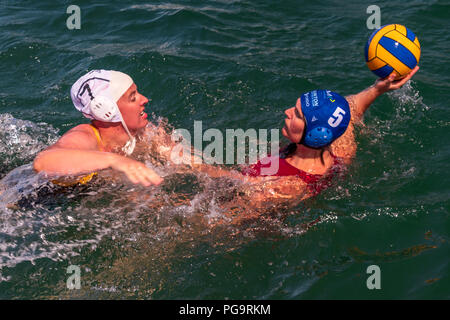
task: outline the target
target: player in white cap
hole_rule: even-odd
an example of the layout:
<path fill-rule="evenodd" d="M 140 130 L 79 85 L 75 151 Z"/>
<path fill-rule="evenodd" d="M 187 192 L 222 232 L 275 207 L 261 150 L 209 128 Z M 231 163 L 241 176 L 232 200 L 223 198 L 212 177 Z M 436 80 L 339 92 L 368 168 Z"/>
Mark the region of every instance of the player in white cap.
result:
<path fill-rule="evenodd" d="M 71 88 L 71 97 L 75 107 L 86 117 L 92 119 L 91 124 L 82 124 L 73 128 L 66 133 L 53 145 L 38 154 L 34 161 L 34 169 L 38 172 L 42 171 L 51 176 L 74 176 L 87 175 L 77 181 L 82 183 L 90 180 L 96 171 L 108 168 L 123 172 L 134 183 L 146 186 L 160 184 L 163 180 L 156 173 L 142 163 L 126 157 L 132 153 L 135 145 L 135 136 L 146 127 L 148 122 L 146 113 L 144 112 L 148 99 L 137 91 L 136 85 L 130 77 L 122 72 L 106 70 L 93 70 L 77 80 Z"/>

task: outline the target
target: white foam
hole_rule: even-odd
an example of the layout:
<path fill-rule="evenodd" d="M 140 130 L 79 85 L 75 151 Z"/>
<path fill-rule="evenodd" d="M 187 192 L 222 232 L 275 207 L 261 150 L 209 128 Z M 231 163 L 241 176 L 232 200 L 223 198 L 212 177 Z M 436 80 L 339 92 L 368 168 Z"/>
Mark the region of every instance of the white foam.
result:
<path fill-rule="evenodd" d="M 23 163 L 27 161 L 31 161 L 38 152 L 57 141 L 59 137 L 58 130 L 45 122 L 35 123 L 31 121 L 14 118 L 11 114 L 5 113 L 7 114 L 0 114 L 0 162 L 2 166 L 0 173 L 14 163 Z"/>

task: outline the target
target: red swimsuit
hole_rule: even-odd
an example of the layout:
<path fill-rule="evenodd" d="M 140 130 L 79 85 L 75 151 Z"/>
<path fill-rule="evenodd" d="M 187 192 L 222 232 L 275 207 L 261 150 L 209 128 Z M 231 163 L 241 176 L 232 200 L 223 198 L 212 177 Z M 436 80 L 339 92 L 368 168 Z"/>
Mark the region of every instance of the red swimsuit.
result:
<path fill-rule="evenodd" d="M 334 161 L 333 165 L 329 171 L 332 174 L 311 174 L 297 168 L 288 163 L 285 159 L 273 156 L 273 157 L 270 156 L 262 160 L 263 164 L 259 161 L 255 164 L 245 168 L 242 170 L 242 174 L 253 177 L 260 176 L 297 176 L 307 183 L 310 191 L 315 195 L 316 195 L 331 185 L 331 181 L 334 175 L 342 168 L 340 159 L 332 154 Z M 278 171 L 274 174 L 269 174 L 261 173 L 261 169 L 265 167 L 265 170 L 270 172 L 268 168 L 271 168 L 272 161 L 278 161 Z"/>

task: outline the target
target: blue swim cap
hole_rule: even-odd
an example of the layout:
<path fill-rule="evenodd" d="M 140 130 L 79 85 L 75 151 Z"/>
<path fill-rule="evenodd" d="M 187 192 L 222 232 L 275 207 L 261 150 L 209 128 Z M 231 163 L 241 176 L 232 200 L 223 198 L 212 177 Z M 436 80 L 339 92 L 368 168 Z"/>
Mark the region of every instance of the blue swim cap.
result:
<path fill-rule="evenodd" d="M 346 99 L 337 93 L 326 90 L 315 90 L 301 95 L 301 108 L 306 121 L 306 127 L 300 143 L 313 148 L 320 148 L 330 144 L 345 132 L 349 124 L 351 117 L 349 105 Z"/>

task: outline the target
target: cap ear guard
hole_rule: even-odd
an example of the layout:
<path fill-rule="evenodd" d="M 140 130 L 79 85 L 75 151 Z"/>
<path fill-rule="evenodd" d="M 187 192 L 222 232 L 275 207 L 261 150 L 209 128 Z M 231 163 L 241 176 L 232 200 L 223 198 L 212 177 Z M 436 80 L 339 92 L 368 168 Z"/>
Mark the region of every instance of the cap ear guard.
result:
<path fill-rule="evenodd" d="M 320 148 L 329 144 L 333 141 L 333 136 L 332 132 L 328 128 L 320 127 L 316 127 L 308 132 L 304 137 L 303 141 L 305 145 L 315 148 Z"/>
<path fill-rule="evenodd" d="M 122 149 L 127 155 L 131 154 L 135 148 L 136 140 L 131 134 L 128 129 L 126 124 L 121 114 L 117 104 L 107 97 L 100 95 L 98 95 L 92 99 L 89 106 L 92 113 L 95 119 L 106 122 L 112 122 L 116 115 L 118 115 L 122 124 L 128 135 L 130 139 L 128 141 Z"/>
<path fill-rule="evenodd" d="M 101 95 L 98 95 L 92 99 L 89 106 L 93 116 L 98 120 L 106 122 L 112 122 L 112 120 L 119 112 L 118 106 L 113 101 L 106 97 Z"/>

